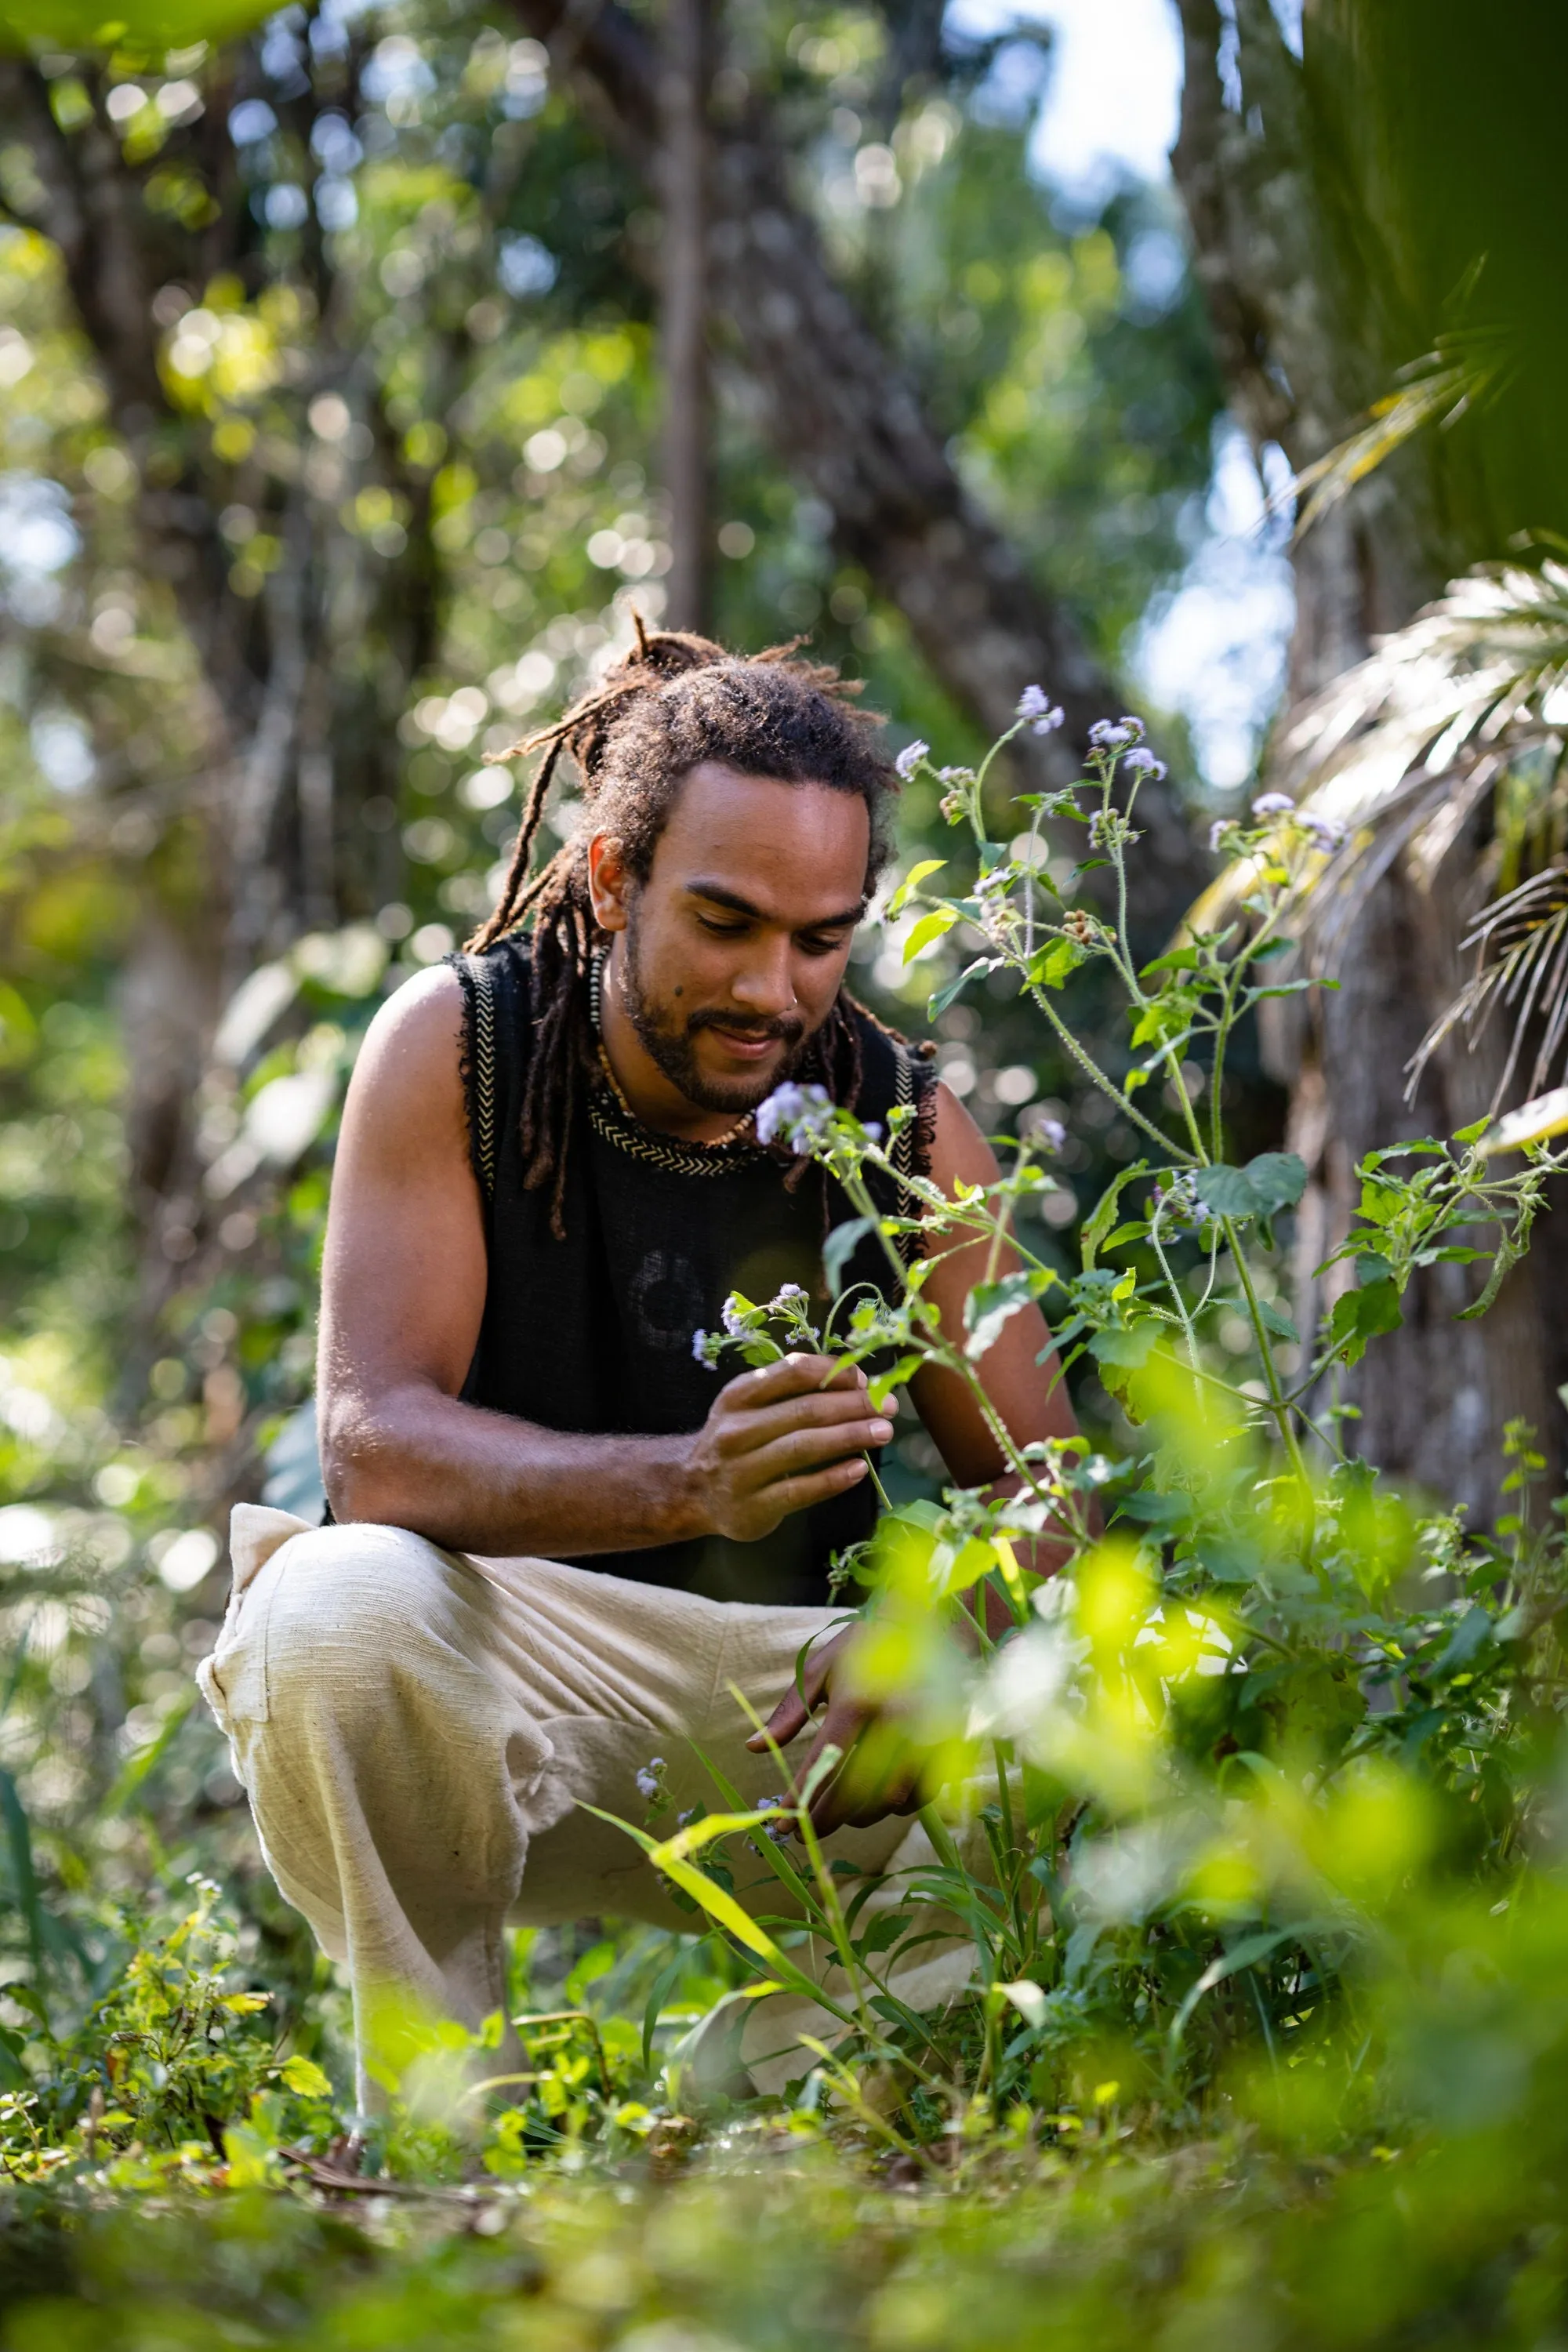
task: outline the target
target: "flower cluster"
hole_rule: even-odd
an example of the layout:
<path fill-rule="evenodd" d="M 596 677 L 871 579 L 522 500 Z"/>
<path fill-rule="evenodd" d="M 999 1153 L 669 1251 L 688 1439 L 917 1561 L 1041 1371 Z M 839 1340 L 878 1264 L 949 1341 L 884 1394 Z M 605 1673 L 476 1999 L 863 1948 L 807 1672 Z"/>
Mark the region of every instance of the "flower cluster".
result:
<path fill-rule="evenodd" d="M 1126 847 L 1142 837 L 1131 827 L 1125 815 L 1116 809 L 1107 808 L 1095 811 L 1089 820 L 1088 833 L 1089 843 L 1094 849 L 1113 851 Z"/>
<path fill-rule="evenodd" d="M 1089 741 L 1093 748 L 1103 752 L 1120 753 L 1140 741 L 1146 731 L 1142 719 L 1125 713 L 1119 720 L 1102 719 L 1095 722 L 1089 730 Z"/>
<path fill-rule="evenodd" d="M 1156 1218 L 1176 1228 L 1194 1228 L 1205 1223 L 1210 1213 L 1197 1194 L 1193 1175 L 1184 1171 L 1168 1174 L 1155 1188 L 1154 1202 Z"/>
<path fill-rule="evenodd" d="M 1331 855 L 1343 845 L 1346 838 L 1346 828 L 1337 821 L 1311 811 L 1303 811 L 1299 814 L 1297 821 L 1300 828 L 1308 836 L 1313 846 L 1326 856 Z"/>
<path fill-rule="evenodd" d="M 788 1842 L 794 1832 L 795 1814 L 785 1795 L 781 1793 L 758 1799 L 758 1808 L 779 1808 L 780 1817 L 761 1824 L 763 1834 L 772 1843 L 781 1844 Z"/>
<path fill-rule="evenodd" d="M 1026 1119 L 1027 1135 L 1032 1144 L 1047 1156 L 1055 1156 L 1062 1151 L 1068 1140 L 1068 1131 L 1062 1121 L 1052 1116 L 1042 1113 Z"/>
<path fill-rule="evenodd" d="M 636 1788 L 647 1805 L 651 1814 L 656 1815 L 668 1810 L 673 1801 L 665 1784 L 666 1759 L 656 1755 L 634 1775 Z"/>
<path fill-rule="evenodd" d="M 734 1291 L 728 1296 L 721 1311 L 721 1330 L 710 1332 L 699 1328 L 691 1342 L 694 1360 L 708 1369 L 718 1370 L 728 1348 L 737 1348 L 753 1367 L 776 1359 L 794 1347 L 817 1350 L 822 1341 L 810 1317 L 811 1297 L 799 1283 L 784 1283 L 771 1300 L 759 1306 Z M 784 1325 L 782 1339 L 768 1328 L 771 1324 Z"/>
<path fill-rule="evenodd" d="M 780 1139 L 799 1154 L 808 1150 L 811 1142 L 823 1133 L 830 1120 L 833 1108 L 826 1088 L 817 1084 L 802 1084 L 787 1081 L 773 1090 L 757 1109 L 754 1123 L 758 1141 L 767 1146 Z"/>
<path fill-rule="evenodd" d="M 1017 716 L 1030 723 L 1033 732 L 1039 736 L 1047 736 L 1065 724 L 1065 712 L 1061 706 L 1052 704 L 1046 691 L 1036 683 L 1025 688 L 1017 705 Z"/>
<path fill-rule="evenodd" d="M 1347 837 L 1345 827 L 1338 821 L 1311 809 L 1300 808 L 1289 794 L 1279 791 L 1268 791 L 1256 796 L 1251 803 L 1251 815 L 1257 824 L 1270 827 L 1283 819 L 1317 851 L 1328 857 L 1342 847 Z M 1215 819 L 1209 831 L 1209 848 L 1216 855 L 1241 847 L 1244 829 L 1240 821 L 1233 816 Z"/>
<path fill-rule="evenodd" d="M 917 740 L 905 747 L 897 756 L 894 764 L 899 776 L 906 782 L 912 777 L 920 766 L 929 756 L 931 747 L 926 741 Z"/>

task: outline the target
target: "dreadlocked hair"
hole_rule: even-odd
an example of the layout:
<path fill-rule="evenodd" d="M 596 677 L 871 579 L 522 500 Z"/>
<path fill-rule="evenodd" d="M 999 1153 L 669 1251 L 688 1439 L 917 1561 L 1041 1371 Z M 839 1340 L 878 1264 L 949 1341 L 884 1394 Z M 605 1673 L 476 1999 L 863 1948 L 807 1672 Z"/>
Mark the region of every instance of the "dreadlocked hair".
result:
<path fill-rule="evenodd" d="M 833 667 L 796 658 L 799 638 L 750 656 L 736 656 L 700 635 L 680 632 L 649 633 L 636 615 L 636 644 L 598 686 L 553 723 L 489 758 L 500 762 L 541 751 L 498 904 L 465 945 L 475 955 L 526 925 L 531 929 L 534 1041 L 520 1125 L 524 1181 L 531 1190 L 550 1187 L 552 1231 L 562 1235 L 568 1139 L 581 1095 L 597 1066 L 587 1002 L 593 958 L 606 938 L 595 922 L 588 886 L 586 842 L 593 834 L 614 833 L 631 877 L 644 883 L 682 782 L 698 764 L 716 761 L 743 774 L 824 785 L 861 797 L 872 820 L 866 888 L 871 889 L 889 852 L 887 816 L 899 782 L 876 737 L 880 719 L 854 707 L 859 682 L 843 679 Z M 842 992 L 806 1052 L 807 1067 L 839 1102 L 856 1099 L 861 1076 L 858 1040 L 849 1001 Z M 563 752 L 574 761 L 581 777 L 587 820 L 536 874 L 530 869 L 540 824 Z"/>

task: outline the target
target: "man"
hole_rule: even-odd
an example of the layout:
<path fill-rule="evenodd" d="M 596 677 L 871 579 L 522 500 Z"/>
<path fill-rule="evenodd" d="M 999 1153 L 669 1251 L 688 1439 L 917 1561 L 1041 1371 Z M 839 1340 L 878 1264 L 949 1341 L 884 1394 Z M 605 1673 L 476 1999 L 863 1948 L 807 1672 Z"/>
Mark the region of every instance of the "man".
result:
<path fill-rule="evenodd" d="M 635 654 L 547 737 L 501 902 L 464 958 L 404 986 L 373 1022 L 346 1102 L 327 1234 L 319 1389 L 331 1527 L 247 1509 L 236 1526 L 236 1601 L 206 1676 L 279 1885 L 352 1974 L 362 2039 L 368 1995 L 390 1981 L 474 2025 L 503 2001 L 502 1924 L 610 1911 L 686 1927 L 632 1842 L 579 1806 L 640 1818 L 636 1777 L 660 1753 L 678 1803 L 712 1795 L 691 1742 L 753 1797 L 778 1784 L 742 1697 L 788 1743 L 826 1702 L 820 1730 L 847 1759 L 813 1804 L 835 1853 L 885 1868 L 917 1797 L 906 1775 L 855 1769 L 865 1714 L 833 1685 L 844 1639 L 827 1602 L 830 1562 L 874 1524 L 867 1462 L 894 1433 L 857 1372 L 808 1354 L 723 1381 L 692 1353 L 732 1286 L 762 1298 L 790 1279 L 820 1295 L 823 1227 L 848 1212 L 816 1172 L 758 1143 L 752 1114 L 785 1075 L 816 1078 L 869 1120 L 909 1105 L 899 1150 L 947 1192 L 995 1176 L 984 1139 L 924 1062 L 842 993 L 852 937 L 880 865 L 894 774 L 833 673 L 774 655 L 739 660 L 696 638 L 640 635 Z M 981 1366 L 990 1403 L 1022 1443 L 1071 1431 L 1042 1318 L 1015 1315 Z M 1002 1459 L 964 1384 L 928 1367 L 910 1393 L 955 1482 L 995 1479 Z M 531 881 L 530 852 L 560 750 L 576 758 L 585 803 L 576 836 Z M 948 1256 L 925 1290 L 954 1334 L 983 1251 Z M 893 1277 L 877 1251 L 850 1272 L 884 1289 Z"/>

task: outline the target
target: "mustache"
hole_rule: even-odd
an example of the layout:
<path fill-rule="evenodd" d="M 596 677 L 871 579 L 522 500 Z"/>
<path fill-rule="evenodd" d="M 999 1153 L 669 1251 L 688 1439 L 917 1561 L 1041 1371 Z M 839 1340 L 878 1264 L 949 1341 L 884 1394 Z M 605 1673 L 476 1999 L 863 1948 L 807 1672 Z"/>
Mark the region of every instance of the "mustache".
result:
<path fill-rule="evenodd" d="M 689 1036 L 704 1028 L 720 1028 L 737 1035 L 753 1039 L 775 1038 L 792 1045 L 798 1043 L 804 1034 L 804 1022 L 781 1017 L 753 1018 L 731 1014 L 713 1009 L 701 1009 L 689 1015 L 686 1026 Z"/>

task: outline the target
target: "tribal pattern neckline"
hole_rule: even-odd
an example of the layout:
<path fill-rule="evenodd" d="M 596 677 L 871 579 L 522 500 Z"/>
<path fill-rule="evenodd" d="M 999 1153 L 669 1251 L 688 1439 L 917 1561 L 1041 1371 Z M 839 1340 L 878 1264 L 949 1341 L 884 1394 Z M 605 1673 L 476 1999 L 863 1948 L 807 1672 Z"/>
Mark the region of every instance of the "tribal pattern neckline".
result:
<path fill-rule="evenodd" d="M 751 1126 L 751 1114 L 730 1135 L 710 1143 L 687 1141 L 647 1127 L 628 1107 L 606 1068 L 605 1085 L 590 1092 L 587 1108 L 591 1129 L 601 1139 L 630 1156 L 669 1173 L 702 1177 L 721 1176 L 772 1154 L 742 1130 Z"/>

